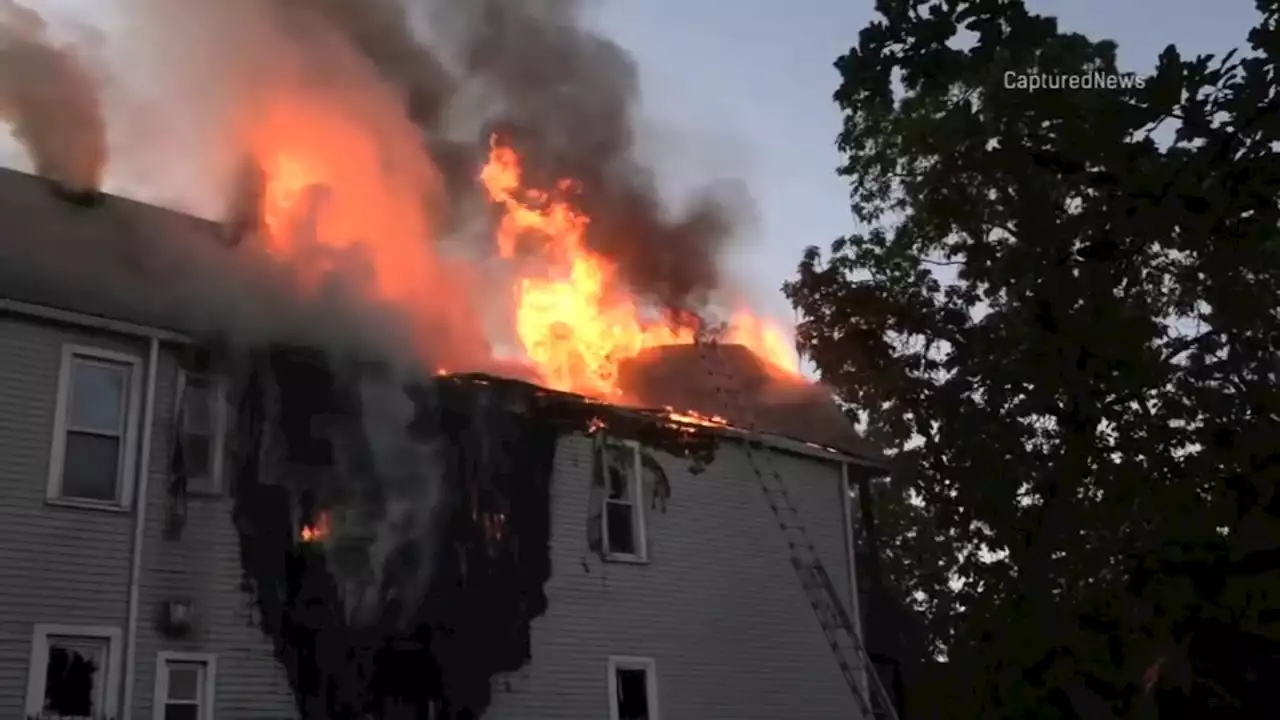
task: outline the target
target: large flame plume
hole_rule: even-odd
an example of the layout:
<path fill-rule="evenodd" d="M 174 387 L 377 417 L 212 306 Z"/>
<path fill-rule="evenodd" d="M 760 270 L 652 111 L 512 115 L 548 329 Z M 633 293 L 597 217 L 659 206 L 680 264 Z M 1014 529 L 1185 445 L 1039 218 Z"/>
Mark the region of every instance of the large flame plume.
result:
<path fill-rule="evenodd" d="M 591 219 L 572 205 L 571 198 L 577 185 L 572 179 L 563 179 L 552 192 L 523 186 L 520 156 L 513 148 L 494 139 L 480 179 L 489 197 L 503 208 L 496 238 L 502 258 L 515 259 L 524 244 L 534 259 L 533 271 L 520 277 L 513 293 L 516 330 L 524 349 L 549 387 L 609 399 L 626 399 L 618 382 L 618 364 L 654 346 L 694 343 L 698 329 L 662 312 L 646 312 L 637 298 L 620 284 L 616 264 L 587 248 L 584 237 Z M 783 372 L 797 371 L 794 352 L 789 350 L 780 330 L 744 311 L 737 313 L 728 326 L 728 341 L 748 346 Z"/>

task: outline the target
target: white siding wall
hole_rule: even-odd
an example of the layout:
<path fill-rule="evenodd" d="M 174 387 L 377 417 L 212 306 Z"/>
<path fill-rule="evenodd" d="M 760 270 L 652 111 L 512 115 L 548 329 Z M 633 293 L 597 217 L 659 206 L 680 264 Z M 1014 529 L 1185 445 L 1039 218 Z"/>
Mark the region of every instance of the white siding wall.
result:
<path fill-rule="evenodd" d="M 651 563 L 644 565 L 605 563 L 587 549 L 585 527 L 592 457 L 590 441 L 576 436 L 561 441 L 553 487 L 552 576 L 547 586 L 549 609 L 533 625 L 533 661 L 527 668 L 495 682 L 495 702 L 488 717 L 504 720 L 598 720 L 608 717 L 607 664 L 608 655 L 648 656 L 656 659 L 661 720 L 858 718 L 855 703 L 790 564 L 788 548 L 741 448 L 723 445 L 710 469 L 700 475 L 689 475 L 687 462 L 659 455 L 673 487 L 666 514 L 647 510 Z M 774 453 L 770 461 L 785 480 L 805 524 L 838 588 L 848 588 L 839 465 Z"/>

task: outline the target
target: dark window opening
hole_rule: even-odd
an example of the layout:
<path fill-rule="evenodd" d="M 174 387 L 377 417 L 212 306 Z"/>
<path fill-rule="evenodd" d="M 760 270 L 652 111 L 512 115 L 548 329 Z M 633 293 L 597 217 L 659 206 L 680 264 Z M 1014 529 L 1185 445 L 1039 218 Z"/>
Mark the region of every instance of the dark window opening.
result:
<path fill-rule="evenodd" d="M 216 430 L 215 405 L 217 396 L 214 386 L 208 377 L 196 375 L 187 375 L 183 392 L 181 413 L 182 445 L 184 469 L 189 479 L 208 482 L 213 482 L 213 441 Z"/>
<path fill-rule="evenodd" d="M 611 553 L 626 554 L 632 555 L 636 554 L 636 545 L 633 510 L 633 506 L 629 503 L 606 502 L 608 537 L 608 548 Z"/>
<path fill-rule="evenodd" d="M 648 701 L 647 672 L 643 669 L 634 669 L 618 668 L 615 670 L 618 713 L 619 720 L 650 720 L 650 711 Z"/>
<path fill-rule="evenodd" d="M 608 467 L 610 480 L 609 487 L 609 499 L 625 502 L 629 500 L 628 486 L 629 488 L 627 468 L 612 464 Z"/>
<path fill-rule="evenodd" d="M 43 709 L 46 713 L 56 716 L 85 717 L 94 716 L 97 691 L 96 677 L 98 666 L 91 651 L 51 643 L 46 668 Z"/>
<path fill-rule="evenodd" d="M 212 456 L 210 438 L 206 436 L 187 434 L 183 439 L 183 457 L 189 478 L 205 479 L 210 477 Z"/>
<path fill-rule="evenodd" d="M 605 522 L 605 546 L 607 554 L 641 556 L 640 537 L 638 523 L 642 521 L 638 512 L 638 457 L 636 447 L 629 445 L 617 445 L 609 448 L 606 470 L 607 492 L 604 500 Z"/>

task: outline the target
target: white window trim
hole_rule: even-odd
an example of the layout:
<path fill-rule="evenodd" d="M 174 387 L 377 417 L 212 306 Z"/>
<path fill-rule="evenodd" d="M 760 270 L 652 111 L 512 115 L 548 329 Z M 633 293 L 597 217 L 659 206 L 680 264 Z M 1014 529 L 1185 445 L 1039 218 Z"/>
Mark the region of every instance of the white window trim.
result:
<path fill-rule="evenodd" d="M 51 447 L 46 499 L 48 503 L 95 509 L 127 511 L 133 500 L 142 399 L 141 379 L 143 362 L 141 356 L 89 346 L 67 344 L 63 346 L 56 401 L 54 432 Z M 70 407 L 73 365 L 77 358 L 125 365 L 129 370 L 125 427 L 121 440 L 123 451 L 117 497 L 114 502 L 100 502 L 88 499 L 62 497 L 61 490 Z"/>
<path fill-rule="evenodd" d="M 601 510 L 602 540 L 605 550 L 604 559 L 617 562 L 648 563 L 646 515 L 643 501 L 643 473 L 640 444 L 633 440 L 623 440 L 618 443 L 632 450 L 632 470 L 633 480 L 630 484 L 632 497 L 633 525 L 637 528 L 636 553 L 624 553 L 614 552 L 609 545 L 608 507 L 609 503 L 609 480 L 606 476 Z"/>
<path fill-rule="evenodd" d="M 226 384 L 224 379 L 211 373 L 191 373 L 179 367 L 174 397 L 174 443 L 181 442 L 182 438 L 176 431 L 181 412 L 185 411 L 181 405 L 189 375 L 196 374 L 209 378 L 213 396 L 211 400 L 213 406 L 210 471 L 212 476 L 208 487 L 193 486 L 188 478 L 188 495 L 221 495 L 224 490 L 223 464 L 225 448 L 227 419 L 226 392 Z"/>
<path fill-rule="evenodd" d="M 607 665 L 608 669 L 608 692 L 610 715 L 610 720 L 620 720 L 620 710 L 617 700 L 617 670 L 644 670 L 646 674 L 646 690 L 650 720 L 659 720 L 660 716 L 658 701 L 656 663 L 652 657 L 626 656 L 609 656 Z"/>
<path fill-rule="evenodd" d="M 35 624 L 33 631 L 28 669 L 28 680 L 25 703 L 25 717 L 42 716 L 43 710 L 50 636 L 59 636 L 104 639 L 108 642 L 106 668 L 103 669 L 104 695 L 103 707 L 98 710 L 100 715 L 110 718 L 118 714 L 118 690 L 120 683 L 122 644 L 122 633 L 119 628 L 110 626 L 89 626 L 54 624 Z"/>
<path fill-rule="evenodd" d="M 216 654 L 169 651 L 161 651 L 157 654 L 153 703 L 153 720 L 164 720 L 165 704 L 168 698 L 168 680 L 167 663 L 172 662 L 199 663 L 205 665 L 204 686 L 201 696 L 205 702 L 201 703 L 199 720 L 211 720 L 215 718 L 214 708 L 216 684 Z"/>

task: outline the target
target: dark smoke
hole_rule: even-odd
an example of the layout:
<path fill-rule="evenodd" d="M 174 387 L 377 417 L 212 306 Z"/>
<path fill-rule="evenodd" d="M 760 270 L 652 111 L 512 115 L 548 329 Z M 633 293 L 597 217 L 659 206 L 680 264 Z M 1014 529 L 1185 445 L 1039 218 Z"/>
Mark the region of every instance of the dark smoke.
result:
<path fill-rule="evenodd" d="M 402 91 L 410 118 L 422 129 L 425 141 L 449 188 L 474 188 L 476 169 L 486 155 L 491 132 L 499 133 L 523 154 L 530 182 L 550 188 L 563 177 L 579 180 L 581 194 L 577 202 L 592 219 L 588 232 L 588 245 L 619 265 L 622 277 L 634 292 L 675 310 L 696 310 L 706 301 L 706 292 L 721 286 L 717 255 L 736 229 L 735 203 L 708 190 L 683 215 L 675 216 L 661 203 L 653 173 L 637 155 L 633 115 L 640 97 L 637 65 L 623 48 L 585 27 L 581 3 L 576 0 L 419 0 L 280 0 L 280 8 L 291 13 L 303 8 L 322 17 L 378 70 L 382 78 Z M 495 105 L 460 142 L 443 138 L 444 116 L 457 109 L 459 87 L 480 88 Z M 439 38 L 433 48 L 413 33 L 409 19 L 420 10 Z"/>
<path fill-rule="evenodd" d="M 454 11 L 468 13 L 458 26 L 464 47 L 466 72 L 499 94 L 503 107 L 494 122 L 524 154 L 536 177 L 547 185 L 564 176 L 581 181 L 581 206 L 592 219 L 587 241 L 594 249 L 617 262 L 632 289 L 674 309 L 693 310 L 705 300 L 703 293 L 720 285 L 717 256 L 735 228 L 732 206 L 707 193 L 684 216 L 670 217 L 660 200 L 652 173 L 637 156 L 633 114 L 640 96 L 637 65 L 623 48 L 583 27 L 580 2 L 569 0 L 530 2 L 484 0 L 475 3 L 449 4 Z"/>
<path fill-rule="evenodd" d="M 279 0 L 282 9 L 291 14 L 303 9 L 321 17 L 349 42 L 353 48 L 372 62 L 386 81 L 403 91 L 408 116 L 428 133 L 435 130 L 456 88 L 455 82 L 435 51 L 420 42 L 412 33 L 408 6 L 399 2 L 383 0 L 363 1 L 341 0 Z"/>
<path fill-rule="evenodd" d="M 25 146 L 38 173 L 80 193 L 99 189 L 107 158 L 106 135 L 97 82 L 80 58 L 69 49 L 54 45 L 47 35 L 45 22 L 38 13 L 11 0 L 0 0 L 0 117 L 9 122 L 15 137 Z"/>

